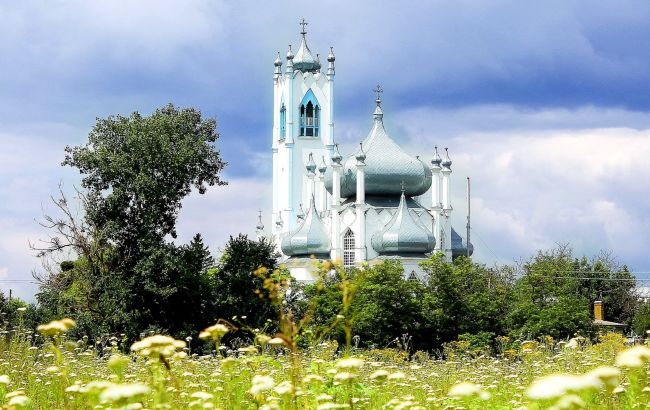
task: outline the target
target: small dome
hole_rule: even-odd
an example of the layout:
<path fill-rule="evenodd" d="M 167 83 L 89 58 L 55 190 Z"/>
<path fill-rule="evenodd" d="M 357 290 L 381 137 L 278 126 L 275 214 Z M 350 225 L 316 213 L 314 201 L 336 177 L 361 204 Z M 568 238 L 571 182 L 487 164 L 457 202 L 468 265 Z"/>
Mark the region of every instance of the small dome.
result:
<path fill-rule="evenodd" d="M 442 166 L 445 168 L 450 169 L 452 164 L 452 162 L 449 156 L 448 149 L 449 148 L 445 148 L 446 155 L 444 160 L 442 162 Z"/>
<path fill-rule="evenodd" d="M 469 245 L 469 251 L 470 257 L 473 253 L 474 248 L 472 243 L 467 244 L 466 240 L 463 239 L 452 227 L 451 232 L 451 237 L 452 259 L 461 256 L 467 256 L 467 250 Z"/>
<path fill-rule="evenodd" d="M 274 62 L 274 66 L 279 67 L 283 64 L 282 63 L 280 56 L 280 53 L 279 50 L 276 58 Z"/>
<path fill-rule="evenodd" d="M 339 147 L 337 143 L 336 145 L 335 143 L 334 152 L 331 158 L 332 162 L 340 165 L 341 163 L 342 157 L 339 151 Z"/>
<path fill-rule="evenodd" d="M 330 47 L 330 50 L 327 59 L 328 62 L 334 62 L 335 60 L 334 52 L 333 51 L 333 47 Z"/>
<path fill-rule="evenodd" d="M 325 173 L 327 169 L 327 165 L 325 161 L 325 157 L 323 156 L 322 155 L 322 160 L 318 168 L 318 170 L 320 174 L 324 174 Z"/>
<path fill-rule="evenodd" d="M 320 62 L 313 56 L 307 45 L 305 35 L 303 32 L 301 43 L 298 51 L 293 59 L 293 64 L 294 70 L 298 70 L 304 72 L 315 72 L 320 70 L 321 66 Z"/>
<path fill-rule="evenodd" d="M 306 166 L 307 173 L 311 174 L 315 173 L 316 167 L 317 167 L 315 161 L 314 163 L 313 154 L 311 153 L 309 153 L 308 162 Z"/>
<path fill-rule="evenodd" d="M 315 207 L 314 198 L 312 196 L 307 214 L 298 228 L 298 229 L 288 234 L 282 239 L 281 246 L 282 251 L 285 255 L 292 256 L 311 256 L 309 255 L 322 256 L 329 255 L 330 249 L 330 239 L 324 224 Z"/>
<path fill-rule="evenodd" d="M 371 241 L 373 249 L 380 254 L 422 254 L 430 252 L 435 248 L 435 240 L 434 236 L 413 219 L 407 207 L 404 192 L 402 192 L 399 205 L 397 211 L 383 229 L 374 234 Z"/>
<path fill-rule="evenodd" d="M 287 53 L 286 58 L 288 60 L 293 60 L 294 58 L 294 56 L 292 52 L 292 47 L 293 46 L 289 45 L 289 49 Z"/>
<path fill-rule="evenodd" d="M 383 124 L 383 112 L 378 104 L 373 114 L 374 120 L 373 127 L 362 144 L 363 150 L 366 157 L 364 161 L 366 165 L 365 172 L 365 194 L 379 196 L 399 195 L 401 191 L 400 186 L 404 181 L 405 194 L 409 196 L 417 196 L 426 193 L 431 186 L 432 180 L 431 169 L 421 161 L 405 153 L 388 135 Z M 344 161 L 341 177 L 341 197 L 346 198 L 354 196 L 356 192 L 356 155 L 352 155 Z M 325 183 L 327 191 L 332 193 L 332 173 L 330 168 L 325 175 Z"/>
<path fill-rule="evenodd" d="M 434 149 L 434 156 L 431 162 L 434 166 L 438 166 L 438 168 L 441 164 L 442 160 L 438 152 L 437 146 L 435 146 Z"/>
<path fill-rule="evenodd" d="M 257 231 L 262 231 L 264 230 L 264 226 L 262 220 L 262 211 L 259 211 L 259 216 L 258 223 L 256 227 Z"/>
<path fill-rule="evenodd" d="M 363 150 L 363 145 L 361 142 L 359 150 L 355 156 L 355 158 L 357 161 L 357 163 L 364 163 L 366 159 L 366 155 L 364 151 Z"/>

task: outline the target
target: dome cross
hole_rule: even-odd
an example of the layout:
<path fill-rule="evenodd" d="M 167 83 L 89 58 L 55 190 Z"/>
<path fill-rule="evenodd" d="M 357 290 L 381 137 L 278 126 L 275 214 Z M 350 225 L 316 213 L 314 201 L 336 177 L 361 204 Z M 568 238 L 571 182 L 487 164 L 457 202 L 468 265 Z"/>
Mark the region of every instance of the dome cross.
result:
<path fill-rule="evenodd" d="M 306 31 L 306 27 L 309 23 L 308 24 L 304 18 L 303 17 L 299 24 L 300 25 L 302 26 L 302 31 L 299 33 L 304 36 L 303 37 L 305 36 L 307 32 Z"/>
<path fill-rule="evenodd" d="M 382 94 L 384 90 L 383 89 L 380 85 L 377 85 L 375 89 L 372 91 L 375 92 L 377 95 L 376 102 L 378 106 L 380 105 L 381 101 L 381 92 Z"/>

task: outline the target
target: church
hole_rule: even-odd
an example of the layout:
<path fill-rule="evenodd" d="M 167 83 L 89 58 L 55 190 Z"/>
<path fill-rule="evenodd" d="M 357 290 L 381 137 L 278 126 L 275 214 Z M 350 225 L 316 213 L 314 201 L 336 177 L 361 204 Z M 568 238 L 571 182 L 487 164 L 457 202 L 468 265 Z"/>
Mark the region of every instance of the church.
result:
<path fill-rule="evenodd" d="M 279 52 L 274 64 L 273 89 L 272 167 L 273 171 L 272 222 L 270 236 L 265 230 L 260 217 L 257 229 L 257 237 L 269 235 L 282 253 L 282 261 L 297 280 L 310 280 L 315 259 L 340 261 L 346 268 L 378 263 L 387 259 L 400 259 L 408 279 L 424 279 L 419 263 L 433 253 L 442 252 L 448 259 L 472 253 L 473 248 L 452 228 L 450 218 L 453 209 L 450 196 L 451 160 L 446 148 L 442 159 L 437 147 L 433 148 L 432 159 L 428 163 L 405 152 L 388 134 L 384 126 L 384 114 L 381 104 L 381 87 L 377 86 L 372 116 L 367 119 L 371 130 L 355 152 L 344 156 L 335 140 L 335 106 L 334 102 L 335 56 L 331 46 L 327 58 L 327 69 L 322 68 L 319 55 L 314 56 L 307 44 L 305 25 L 303 18 L 300 45 L 294 53 L 290 45 L 284 65 Z"/>

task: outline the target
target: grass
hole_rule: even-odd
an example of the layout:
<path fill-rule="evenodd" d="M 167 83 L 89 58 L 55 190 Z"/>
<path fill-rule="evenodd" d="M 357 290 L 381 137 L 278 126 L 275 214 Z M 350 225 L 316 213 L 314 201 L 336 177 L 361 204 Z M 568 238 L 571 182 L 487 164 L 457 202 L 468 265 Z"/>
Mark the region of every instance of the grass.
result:
<path fill-rule="evenodd" d="M 158 335 L 141 340 L 128 355 L 120 352 L 118 339 L 101 349 L 81 341 L 72 341 L 65 338 L 66 327 L 53 325 L 38 346 L 32 345 L 30 333 L 16 331 L 0 345 L 0 404 L 9 409 L 183 409 L 187 408 L 256 409 L 423 409 L 594 408 L 627 409 L 645 408 L 650 401 L 648 378 L 650 349 L 640 346 L 630 350 L 619 335 L 607 335 L 594 345 L 576 339 L 567 345 L 549 340 L 525 342 L 502 352 L 496 357 L 469 353 L 463 349 L 448 350 L 446 360 L 437 360 L 421 352 L 410 356 L 399 350 L 350 350 L 344 354 L 335 344 L 326 342 L 303 350 L 290 349 L 287 341 L 258 336 L 256 344 L 225 355 L 193 355 L 184 342 Z M 217 342 L 224 334 L 222 327 L 217 333 L 207 330 L 202 335 Z"/>

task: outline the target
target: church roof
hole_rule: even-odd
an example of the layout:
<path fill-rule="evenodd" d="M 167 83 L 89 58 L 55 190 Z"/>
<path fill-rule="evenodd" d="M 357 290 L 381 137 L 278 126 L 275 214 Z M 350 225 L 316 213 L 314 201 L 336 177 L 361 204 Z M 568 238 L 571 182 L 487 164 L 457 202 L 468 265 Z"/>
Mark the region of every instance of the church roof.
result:
<path fill-rule="evenodd" d="M 320 70 L 321 66 L 320 61 L 313 56 L 306 42 L 306 30 L 301 31 L 302 37 L 300 46 L 293 59 L 293 66 L 294 70 L 299 70 L 303 72 L 315 72 Z"/>
<path fill-rule="evenodd" d="M 435 244 L 435 237 L 419 223 L 414 220 L 408 209 L 404 192 L 402 192 L 398 209 L 391 219 L 382 230 L 375 233 L 372 237 L 371 243 L 374 250 L 380 254 L 422 254 L 433 251 Z"/>
<path fill-rule="evenodd" d="M 378 97 L 376 109 L 373 114 L 373 125 L 368 135 L 362 143 L 363 150 L 365 155 L 365 194 L 382 196 L 399 195 L 401 191 L 400 186 L 404 183 L 405 195 L 410 196 L 416 196 L 424 194 L 430 188 L 432 181 L 432 176 L 430 168 L 420 160 L 405 153 L 398 144 L 391 139 L 384 127 L 383 120 L 383 112 L 380 105 L 381 101 Z M 345 160 L 341 177 L 341 196 L 345 198 L 354 196 L 356 192 L 356 168 L 357 160 L 355 155 L 351 155 Z M 327 191 L 332 192 L 332 173 L 330 168 L 326 175 L 325 183 Z"/>
<path fill-rule="evenodd" d="M 286 255 L 291 256 L 328 255 L 330 251 L 330 239 L 324 224 L 315 207 L 315 202 L 312 194 L 309 209 L 297 230 L 289 233 L 282 239 L 281 246 L 281 250 Z"/>

